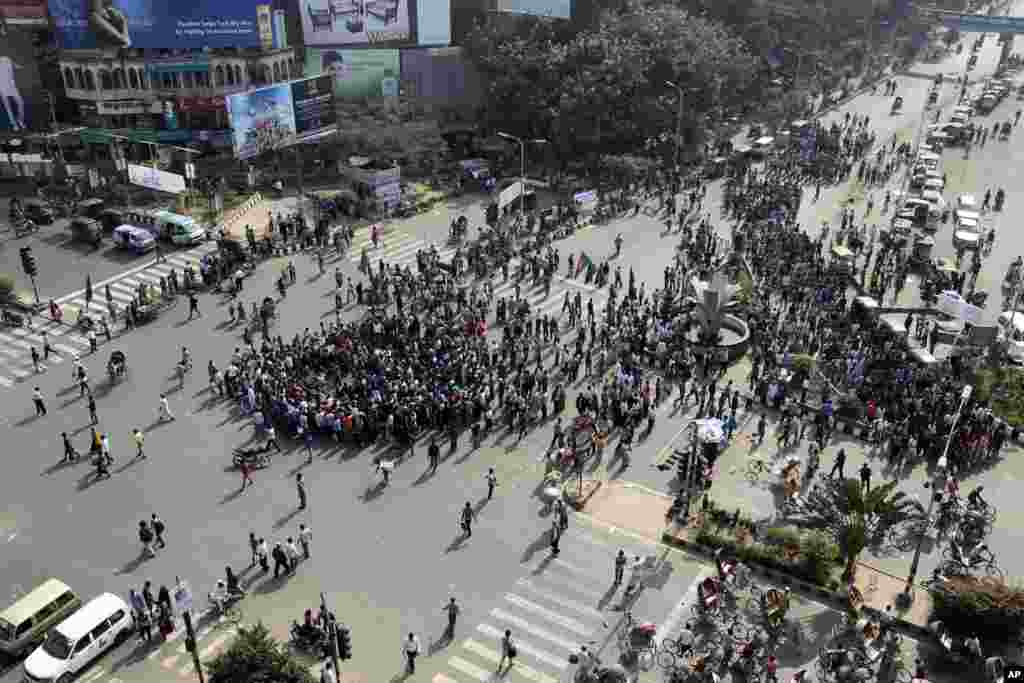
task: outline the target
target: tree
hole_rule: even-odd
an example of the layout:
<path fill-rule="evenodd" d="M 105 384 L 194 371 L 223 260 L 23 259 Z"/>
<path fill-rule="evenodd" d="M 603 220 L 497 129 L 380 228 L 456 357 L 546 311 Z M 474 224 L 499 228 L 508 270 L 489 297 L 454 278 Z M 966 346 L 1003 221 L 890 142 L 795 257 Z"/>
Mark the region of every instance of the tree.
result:
<path fill-rule="evenodd" d="M 606 8 L 592 26 L 576 33 L 565 27 L 540 20 L 522 20 L 511 35 L 501 29 L 496 17 L 480 22 L 466 40 L 468 54 L 489 83 L 488 125 L 526 137 L 542 137 L 551 141 L 563 159 L 587 155 L 595 162 L 600 154 L 627 153 L 644 146 L 646 141 L 668 131 L 673 135 L 678 122 L 679 93 L 664 83 L 669 80 L 683 88 L 683 133 L 692 140 L 701 116 L 737 91 L 742 91 L 754 79 L 756 60 L 747 53 L 743 43 L 720 22 L 691 14 L 664 0 L 633 0 L 622 7 Z"/>
<path fill-rule="evenodd" d="M 881 549 L 894 545 L 894 540 L 901 533 L 913 532 L 926 516 L 922 504 L 898 490 L 898 482 L 890 482 L 865 490 L 857 479 L 825 481 L 808 496 L 806 517 L 810 526 L 818 528 L 833 538 L 842 551 L 846 562 L 844 578 L 851 581 L 855 577 L 857 559 L 866 548 Z"/>
<path fill-rule="evenodd" d="M 237 635 L 229 647 L 206 664 L 207 679 L 208 683 L 314 683 L 314 679 L 307 667 L 293 657 L 286 648 L 274 640 L 267 629 L 261 622 L 250 628 L 239 627 Z"/>

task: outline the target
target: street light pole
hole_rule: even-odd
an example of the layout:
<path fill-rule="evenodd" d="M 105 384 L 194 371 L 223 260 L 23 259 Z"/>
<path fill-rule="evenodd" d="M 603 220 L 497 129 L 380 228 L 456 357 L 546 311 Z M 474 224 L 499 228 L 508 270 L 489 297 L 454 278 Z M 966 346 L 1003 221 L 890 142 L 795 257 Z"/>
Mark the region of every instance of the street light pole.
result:
<path fill-rule="evenodd" d="M 678 107 L 676 133 L 675 140 L 675 154 L 674 167 L 677 177 L 679 173 L 681 140 L 681 132 L 683 112 L 683 97 L 684 93 L 683 88 L 671 81 L 665 81 L 666 85 L 676 90 L 678 99 Z"/>
<path fill-rule="evenodd" d="M 925 534 L 923 530 L 918 539 L 904 591 L 899 597 L 902 603 L 908 605 L 912 603 L 914 598 L 912 591 L 919 566 Z M 971 396 L 973 389 L 972 385 L 965 385 L 962 391 L 960 403 L 950 428 L 942 455 L 939 460 L 939 472 L 943 470 L 947 461 L 949 448 L 964 407 Z M 926 519 L 930 522 L 931 517 L 937 496 L 933 486 L 926 515 Z"/>
<path fill-rule="evenodd" d="M 526 206 L 525 208 L 526 186 L 526 143 L 529 142 L 536 144 L 545 144 L 549 141 L 545 139 L 535 139 L 529 140 L 500 131 L 497 134 L 501 137 L 519 144 L 521 153 L 521 173 L 520 180 L 521 186 L 520 190 L 521 192 L 520 196 L 521 212 L 525 221 Z"/>

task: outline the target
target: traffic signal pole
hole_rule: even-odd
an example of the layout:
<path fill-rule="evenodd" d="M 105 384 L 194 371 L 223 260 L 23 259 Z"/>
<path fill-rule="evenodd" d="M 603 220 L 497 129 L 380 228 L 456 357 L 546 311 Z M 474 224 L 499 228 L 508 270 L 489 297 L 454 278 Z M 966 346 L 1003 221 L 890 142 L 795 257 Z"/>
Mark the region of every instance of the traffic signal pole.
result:
<path fill-rule="evenodd" d="M 329 617 L 330 613 L 327 607 L 325 593 L 321 592 L 321 612 L 328 625 L 329 652 L 335 673 L 340 680 L 338 642 L 336 630 L 336 622 Z"/>
<path fill-rule="evenodd" d="M 186 609 L 182 611 L 186 634 L 186 649 L 190 652 L 199 683 L 205 683 L 205 678 L 198 652 L 194 630 L 191 618 L 190 610 Z"/>

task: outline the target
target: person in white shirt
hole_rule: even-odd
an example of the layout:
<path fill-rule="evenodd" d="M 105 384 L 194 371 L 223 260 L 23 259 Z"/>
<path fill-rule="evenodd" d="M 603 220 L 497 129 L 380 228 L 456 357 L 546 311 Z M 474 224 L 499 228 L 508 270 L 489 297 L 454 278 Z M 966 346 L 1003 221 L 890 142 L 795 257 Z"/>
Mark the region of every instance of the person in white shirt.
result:
<path fill-rule="evenodd" d="M 159 411 L 159 418 L 161 421 L 166 420 L 175 420 L 175 417 L 171 411 L 169 406 L 169 402 L 167 398 L 164 394 L 160 394 Z"/>
<path fill-rule="evenodd" d="M 404 644 L 403 649 L 407 662 L 407 671 L 410 675 L 415 673 L 415 661 L 419 654 L 421 649 L 419 639 L 414 633 L 410 632 L 407 639 Z"/>

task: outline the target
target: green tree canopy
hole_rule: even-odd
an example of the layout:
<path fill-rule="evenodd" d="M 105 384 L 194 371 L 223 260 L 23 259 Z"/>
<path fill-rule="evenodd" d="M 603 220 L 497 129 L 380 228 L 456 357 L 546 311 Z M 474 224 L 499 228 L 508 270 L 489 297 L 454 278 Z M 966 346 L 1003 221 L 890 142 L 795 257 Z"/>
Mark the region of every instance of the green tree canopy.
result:
<path fill-rule="evenodd" d="M 893 545 L 896 538 L 901 534 L 911 533 L 926 515 L 922 504 L 898 490 L 898 482 L 887 482 L 865 491 L 857 479 L 824 481 L 808 496 L 806 514 L 810 526 L 818 528 L 831 537 L 841 549 L 847 561 L 846 577 L 852 577 L 859 554 L 866 548 L 885 549 Z"/>
<path fill-rule="evenodd" d="M 315 683 L 313 677 L 307 667 L 293 657 L 286 648 L 274 640 L 267 629 L 261 622 L 250 628 L 240 627 L 237 635 L 229 647 L 205 664 L 208 683 Z"/>
<path fill-rule="evenodd" d="M 693 132 L 700 117 L 721 101 L 746 88 L 754 76 L 757 60 L 748 53 L 743 43 L 720 22 L 692 14 L 663 0 L 634 0 L 624 6 L 604 10 L 595 25 L 574 34 L 566 27 L 545 21 L 524 19 L 513 33 L 506 33 L 493 18 L 478 24 L 466 41 L 468 52 L 489 83 L 489 124 L 516 134 L 550 139 L 565 158 L 588 154 L 625 152 L 643 146 L 644 141 L 667 131 L 674 133 L 678 111 L 678 92 L 664 83 L 669 80 L 683 88 L 684 129 Z"/>

